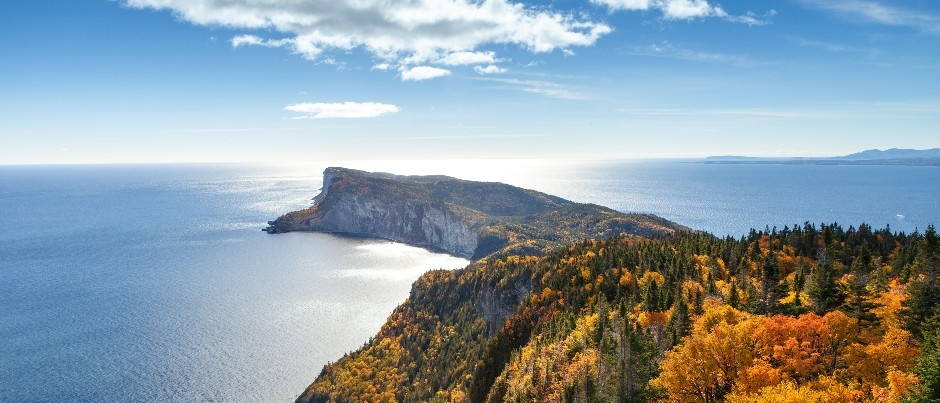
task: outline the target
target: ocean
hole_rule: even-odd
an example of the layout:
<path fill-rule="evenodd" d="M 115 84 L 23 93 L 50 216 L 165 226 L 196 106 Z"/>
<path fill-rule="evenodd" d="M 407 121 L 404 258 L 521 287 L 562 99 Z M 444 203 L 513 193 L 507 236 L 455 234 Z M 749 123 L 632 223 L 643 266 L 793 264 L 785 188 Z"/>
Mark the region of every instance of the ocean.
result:
<path fill-rule="evenodd" d="M 291 401 L 316 377 L 323 365 L 362 345 L 376 332 L 390 312 L 407 297 L 411 282 L 428 269 L 464 267 L 466 260 L 390 242 L 310 233 L 268 235 L 259 230 L 281 213 L 306 207 L 319 191 L 323 167 L 334 165 L 404 174 L 446 174 L 472 180 L 498 181 L 551 193 L 571 200 L 604 205 L 621 211 L 653 213 L 699 230 L 738 237 L 752 228 L 837 222 L 846 226 L 866 222 L 878 228 L 888 225 L 895 231 L 912 232 L 940 222 L 940 167 L 896 166 L 760 165 L 708 164 L 683 160 L 601 161 L 478 160 L 474 161 L 369 161 L 266 166 L 250 165 L 0 166 L 0 356 L 0 401 Z"/>

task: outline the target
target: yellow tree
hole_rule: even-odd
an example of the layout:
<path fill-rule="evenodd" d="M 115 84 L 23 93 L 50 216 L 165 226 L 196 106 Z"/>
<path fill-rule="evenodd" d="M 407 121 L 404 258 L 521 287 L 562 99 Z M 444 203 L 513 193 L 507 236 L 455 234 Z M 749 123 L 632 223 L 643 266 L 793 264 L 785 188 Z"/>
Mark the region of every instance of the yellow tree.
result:
<path fill-rule="evenodd" d="M 677 402 L 702 402 L 711 403 L 721 401 L 725 395 L 732 391 L 736 381 L 744 370 L 751 366 L 754 358 L 754 335 L 756 328 L 760 326 L 762 318 L 751 318 L 727 305 L 707 310 L 703 316 L 696 321 L 692 334 L 673 350 L 667 352 L 661 364 L 661 372 L 659 377 L 652 381 L 653 386 L 664 388 L 669 395 L 669 400 Z"/>

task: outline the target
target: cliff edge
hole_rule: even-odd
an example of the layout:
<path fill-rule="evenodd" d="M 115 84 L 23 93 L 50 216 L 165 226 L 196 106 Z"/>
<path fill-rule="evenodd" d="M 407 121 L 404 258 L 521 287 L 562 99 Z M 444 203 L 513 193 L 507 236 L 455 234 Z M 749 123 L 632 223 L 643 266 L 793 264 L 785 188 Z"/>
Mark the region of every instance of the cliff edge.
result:
<path fill-rule="evenodd" d="M 324 170 L 323 187 L 310 208 L 286 214 L 271 222 L 265 230 L 270 233 L 297 231 L 329 232 L 381 238 L 442 251 L 466 258 L 478 259 L 497 252 L 510 253 L 538 253 L 553 247 L 590 238 L 603 238 L 624 234 L 656 236 L 687 228 L 656 216 L 647 214 L 625 214 L 598 205 L 576 203 L 554 196 L 501 183 L 468 181 L 445 176 L 405 176 L 332 167 Z"/>

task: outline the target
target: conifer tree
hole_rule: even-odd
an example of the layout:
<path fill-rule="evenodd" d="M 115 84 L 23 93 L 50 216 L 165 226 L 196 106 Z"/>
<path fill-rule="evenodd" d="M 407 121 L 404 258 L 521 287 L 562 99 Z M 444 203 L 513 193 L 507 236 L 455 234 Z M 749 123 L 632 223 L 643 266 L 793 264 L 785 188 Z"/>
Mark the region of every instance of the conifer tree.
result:
<path fill-rule="evenodd" d="M 841 310 L 848 315 L 858 320 L 860 325 L 868 327 L 875 325 L 879 322 L 879 317 L 872 311 L 880 305 L 872 302 L 873 295 L 868 286 L 873 268 L 872 269 L 873 261 L 866 244 L 861 245 L 859 255 L 852 263 L 852 273 L 851 280 L 846 287 L 844 293 L 846 296 L 846 301 Z"/>
<path fill-rule="evenodd" d="M 674 308 L 666 327 L 666 334 L 673 346 L 678 345 L 681 340 L 684 336 L 688 335 L 691 329 L 691 318 L 687 304 L 681 292 L 680 292 L 673 307 Z"/>
<path fill-rule="evenodd" d="M 915 274 L 908 287 L 909 296 L 904 302 L 900 314 L 904 321 L 905 328 L 915 336 L 921 339 L 925 323 L 932 318 L 940 317 L 940 290 L 937 283 L 936 274 L 937 266 L 940 253 L 940 240 L 932 224 L 928 228 L 918 246 L 917 256 L 913 265 L 912 273 Z"/>
<path fill-rule="evenodd" d="M 736 283 L 733 279 L 731 282 L 731 287 L 729 291 L 729 295 L 727 299 L 726 303 L 733 308 L 739 309 L 740 303 L 740 298 Z"/>
<path fill-rule="evenodd" d="M 915 403 L 921 403 L 936 402 L 940 401 L 940 328 L 935 328 L 930 331 L 926 332 L 924 342 L 921 348 L 921 353 L 915 363 L 915 367 L 914 371 L 920 381 L 919 385 L 915 386 L 908 401 Z"/>
<path fill-rule="evenodd" d="M 825 249 L 820 249 L 819 257 L 808 281 L 807 293 L 810 299 L 811 304 L 814 310 L 819 314 L 831 311 L 840 305 L 843 299 L 841 293 L 836 284 L 836 274 L 829 260 L 828 255 Z"/>
<path fill-rule="evenodd" d="M 661 300 L 659 289 L 655 279 L 653 279 L 648 286 L 643 301 L 643 307 L 645 311 L 652 312 L 659 312 L 663 310 L 661 306 L 660 300 Z"/>

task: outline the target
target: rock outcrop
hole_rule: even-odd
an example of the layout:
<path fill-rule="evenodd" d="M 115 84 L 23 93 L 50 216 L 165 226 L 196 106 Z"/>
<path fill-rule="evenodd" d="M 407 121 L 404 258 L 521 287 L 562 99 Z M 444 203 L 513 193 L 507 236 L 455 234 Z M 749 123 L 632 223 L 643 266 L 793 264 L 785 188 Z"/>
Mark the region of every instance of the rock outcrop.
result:
<path fill-rule="evenodd" d="M 343 168 L 327 168 L 324 172 L 323 187 L 310 208 L 286 214 L 271 222 L 266 232 L 312 231 L 340 233 L 381 238 L 442 251 L 462 257 L 477 259 L 495 252 L 537 252 L 562 243 L 629 233 L 653 235 L 684 229 L 679 225 L 651 215 L 621 213 L 595 205 L 580 204 L 542 193 L 499 183 L 467 181 L 445 176 L 402 176 L 383 173 L 373 173 Z"/>

